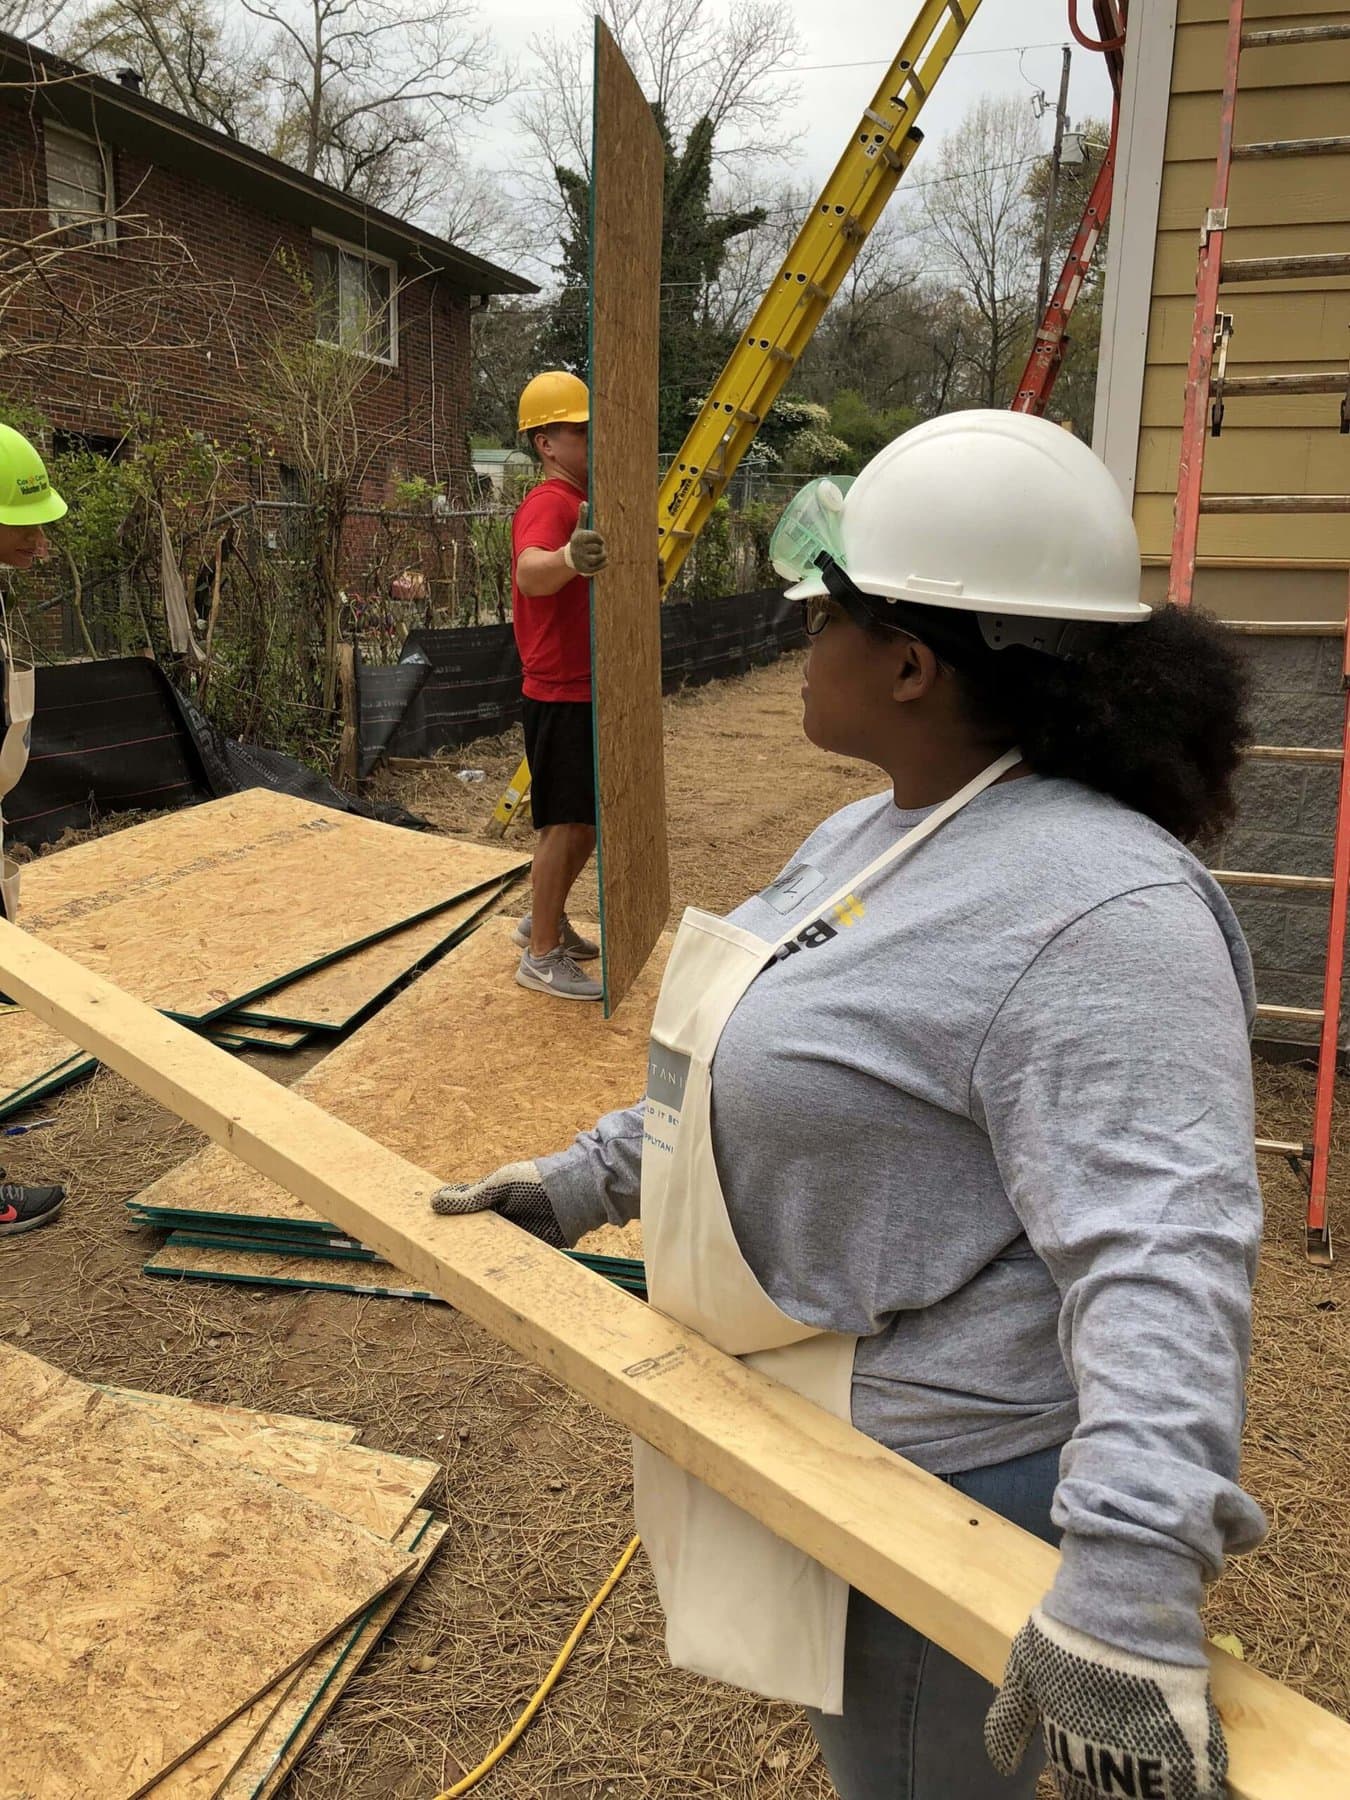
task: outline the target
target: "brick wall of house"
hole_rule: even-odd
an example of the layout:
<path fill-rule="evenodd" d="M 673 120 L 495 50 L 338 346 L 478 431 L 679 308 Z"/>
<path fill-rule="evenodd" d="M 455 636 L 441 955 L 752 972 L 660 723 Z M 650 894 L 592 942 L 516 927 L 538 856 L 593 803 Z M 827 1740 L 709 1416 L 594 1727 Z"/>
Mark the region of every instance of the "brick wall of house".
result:
<path fill-rule="evenodd" d="M 3 322 L 5 357 L 0 366 L 0 395 L 33 403 L 57 429 L 119 435 L 130 413 L 150 414 L 162 427 L 199 429 L 226 443 L 258 443 L 256 411 L 249 402 L 258 380 L 258 346 L 282 318 L 297 316 L 299 291 L 292 270 L 312 270 L 312 242 L 305 230 L 186 173 L 149 164 L 121 149 L 111 150 L 117 207 L 188 247 L 194 267 L 184 272 L 179 251 L 129 232 L 118 246 L 85 249 L 52 265 L 47 281 L 31 281 Z M 397 367 L 372 362 L 355 408 L 361 431 L 390 447 L 376 457 L 360 498 L 378 506 L 398 477 L 418 476 L 440 485 L 467 467 L 470 335 L 468 299 L 452 292 L 444 277 L 407 266 L 400 269 Z M 0 95 L 0 200 L 18 233 L 28 209 L 34 234 L 49 231 L 41 122 L 21 90 Z M 122 337 L 150 339 L 136 348 L 105 349 L 81 339 L 77 316 L 92 303 L 127 326 Z M 147 298 L 152 289 L 161 313 L 152 318 Z M 14 355 L 16 343 L 48 347 Z"/>

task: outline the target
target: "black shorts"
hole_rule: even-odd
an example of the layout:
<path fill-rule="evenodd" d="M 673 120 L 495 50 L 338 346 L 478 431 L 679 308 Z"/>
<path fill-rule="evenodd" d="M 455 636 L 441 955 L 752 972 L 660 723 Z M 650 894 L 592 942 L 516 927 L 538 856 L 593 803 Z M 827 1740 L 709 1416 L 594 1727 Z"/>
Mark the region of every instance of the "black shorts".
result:
<path fill-rule="evenodd" d="M 523 725 L 526 755 L 530 767 L 532 819 L 535 829 L 564 824 L 595 824 L 596 814 L 592 712 L 591 703 L 541 701 L 525 697 L 523 701 Z"/>

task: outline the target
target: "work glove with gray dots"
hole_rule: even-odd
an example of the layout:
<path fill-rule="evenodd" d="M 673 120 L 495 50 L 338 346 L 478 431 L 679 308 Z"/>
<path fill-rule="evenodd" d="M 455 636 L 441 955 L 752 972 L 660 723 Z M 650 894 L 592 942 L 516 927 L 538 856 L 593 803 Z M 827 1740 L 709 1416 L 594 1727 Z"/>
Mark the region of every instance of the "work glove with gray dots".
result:
<path fill-rule="evenodd" d="M 1014 1640 L 1004 1681 L 985 1721 L 985 1745 L 993 1766 L 1006 1776 L 1016 1771 L 1039 1721 L 1053 1775 L 1063 1800 L 1224 1800 L 1228 1755 L 1220 1721 L 1210 1696 L 1207 1668 L 1166 1663 L 1129 1654 L 1051 1619 L 1039 1607 Z"/>
<path fill-rule="evenodd" d="M 443 1215 L 460 1215 L 488 1210 L 494 1211 L 531 1234 L 556 1247 L 564 1248 L 567 1244 L 534 1161 L 524 1161 L 506 1165 L 489 1175 L 473 1182 L 449 1184 L 438 1189 L 431 1197 L 432 1210 Z"/>
<path fill-rule="evenodd" d="M 600 572 L 606 567 L 608 556 L 606 543 L 603 534 L 589 527 L 589 504 L 583 504 L 580 510 L 577 527 L 563 550 L 564 560 L 578 575 L 589 578 Z"/>

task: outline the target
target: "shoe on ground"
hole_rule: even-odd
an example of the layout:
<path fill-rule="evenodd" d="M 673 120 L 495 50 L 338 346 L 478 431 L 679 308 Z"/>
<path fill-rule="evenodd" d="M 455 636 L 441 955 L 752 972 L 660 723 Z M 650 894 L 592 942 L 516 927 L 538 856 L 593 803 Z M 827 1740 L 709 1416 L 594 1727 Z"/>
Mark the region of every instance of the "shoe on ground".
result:
<path fill-rule="evenodd" d="M 560 945 L 575 962 L 592 960 L 600 956 L 600 945 L 579 933 L 565 914 L 561 920 Z M 513 935 L 513 940 L 518 947 L 528 951 L 531 942 L 532 916 L 527 914 L 519 923 Z"/>
<path fill-rule="evenodd" d="M 583 1001 L 597 1001 L 603 998 L 603 984 L 584 972 L 563 947 L 559 947 L 545 956 L 537 958 L 525 949 L 515 979 L 519 985 L 564 999 Z"/>
<path fill-rule="evenodd" d="M 0 1235 L 15 1235 L 39 1228 L 55 1218 L 65 1200 L 65 1189 L 58 1185 L 33 1187 L 0 1181 Z"/>

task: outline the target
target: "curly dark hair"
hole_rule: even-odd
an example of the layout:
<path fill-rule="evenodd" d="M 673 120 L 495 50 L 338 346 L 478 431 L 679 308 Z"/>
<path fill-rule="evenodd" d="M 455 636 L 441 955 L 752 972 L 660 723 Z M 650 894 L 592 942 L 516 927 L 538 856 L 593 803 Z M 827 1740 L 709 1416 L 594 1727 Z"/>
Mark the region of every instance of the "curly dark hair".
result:
<path fill-rule="evenodd" d="M 987 652 L 974 614 L 934 608 L 934 651 L 942 657 L 945 644 L 963 649 L 954 669 L 972 723 L 993 741 L 1020 745 L 1028 765 L 1041 774 L 1075 779 L 1141 812 L 1186 843 L 1214 839 L 1235 814 L 1233 781 L 1249 738 L 1247 669 L 1233 633 L 1207 615 L 1166 605 L 1141 624 L 1103 628 L 1099 644 L 1076 658 L 1057 658 L 1018 645 Z M 921 624 L 904 627 L 925 638 Z"/>

